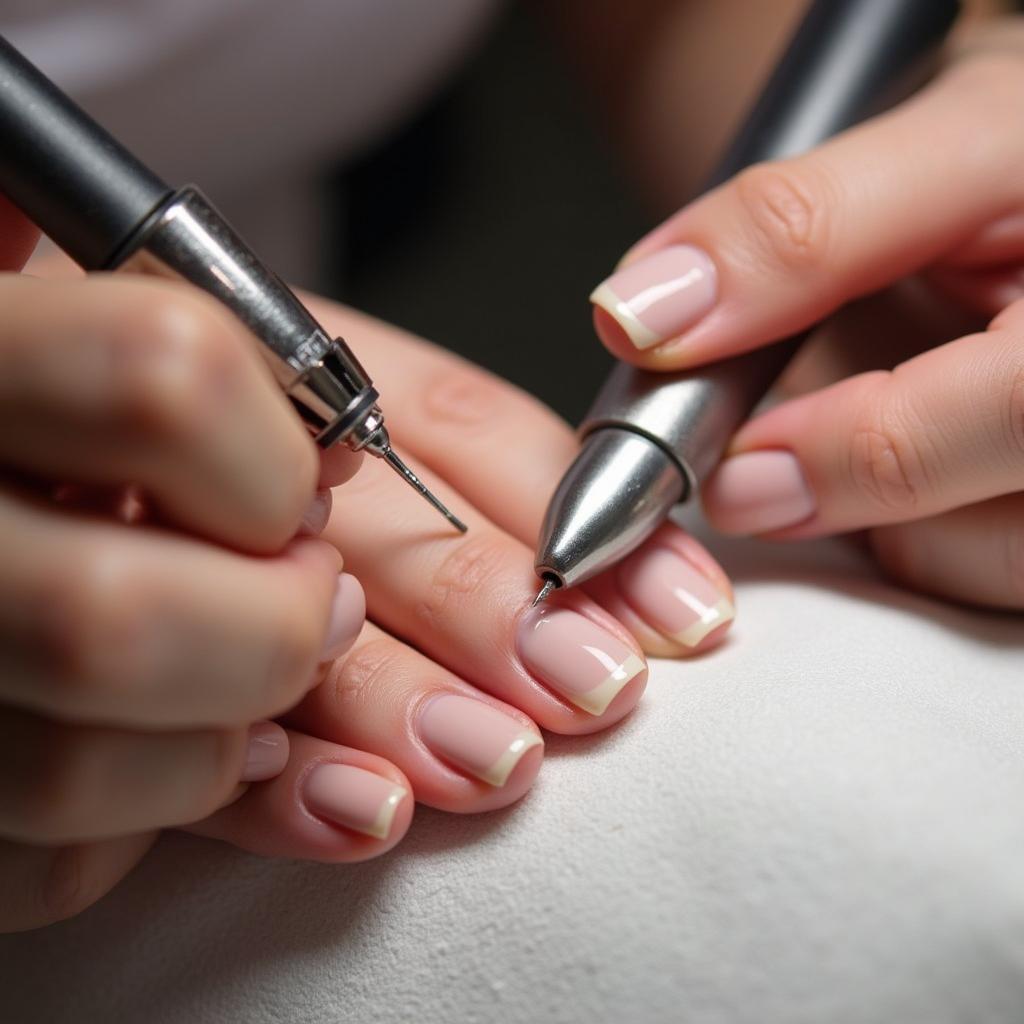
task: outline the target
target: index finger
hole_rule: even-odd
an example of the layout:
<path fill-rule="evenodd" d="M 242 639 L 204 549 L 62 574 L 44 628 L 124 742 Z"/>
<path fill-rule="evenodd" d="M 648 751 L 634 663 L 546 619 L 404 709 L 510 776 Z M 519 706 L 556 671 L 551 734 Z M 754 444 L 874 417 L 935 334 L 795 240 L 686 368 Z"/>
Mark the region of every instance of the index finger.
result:
<path fill-rule="evenodd" d="M 683 209 L 636 245 L 618 270 L 593 292 L 596 332 L 617 357 L 651 369 L 671 370 L 726 357 L 802 331 L 852 299 L 874 291 L 937 260 L 1019 204 L 1024 195 L 1018 168 L 1024 147 L 1017 127 L 1024 116 L 1024 63 L 1003 55 L 957 65 L 917 96 L 895 110 L 843 134 L 805 155 L 752 167 Z"/>

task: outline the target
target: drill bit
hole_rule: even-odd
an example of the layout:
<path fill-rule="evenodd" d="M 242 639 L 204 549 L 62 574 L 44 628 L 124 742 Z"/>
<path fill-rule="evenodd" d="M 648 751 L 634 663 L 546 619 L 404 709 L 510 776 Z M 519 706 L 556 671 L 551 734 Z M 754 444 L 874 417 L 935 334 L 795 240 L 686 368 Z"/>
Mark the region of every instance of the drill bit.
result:
<path fill-rule="evenodd" d="M 406 482 L 416 490 L 458 530 L 463 533 L 467 532 L 468 527 L 447 508 L 426 486 L 416 475 L 388 445 L 381 453 L 386 462 L 399 473 Z"/>
<path fill-rule="evenodd" d="M 536 607 L 546 599 L 552 591 L 558 588 L 559 582 L 553 577 L 549 576 L 544 579 L 543 584 L 541 588 L 533 602 L 531 607 Z"/>

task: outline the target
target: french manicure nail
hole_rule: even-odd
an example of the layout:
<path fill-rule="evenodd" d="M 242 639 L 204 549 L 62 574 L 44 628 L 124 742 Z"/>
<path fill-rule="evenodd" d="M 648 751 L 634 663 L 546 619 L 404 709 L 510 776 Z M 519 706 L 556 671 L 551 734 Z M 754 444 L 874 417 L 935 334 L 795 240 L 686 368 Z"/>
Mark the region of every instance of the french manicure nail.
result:
<path fill-rule="evenodd" d="M 725 532 L 743 534 L 758 534 L 793 526 L 809 518 L 816 511 L 816 500 L 804 476 L 797 458 L 790 452 L 782 450 L 764 450 L 735 455 L 722 462 L 708 483 L 705 494 L 709 508 L 714 508 L 715 525 Z"/>
<path fill-rule="evenodd" d="M 306 806 L 314 815 L 378 839 L 386 839 L 391 829 L 397 809 L 408 793 L 406 788 L 372 772 L 351 765 L 332 763 L 325 763 L 314 768 L 306 778 L 304 786 L 304 798 Z"/>
<path fill-rule="evenodd" d="M 717 272 L 709 256 L 698 248 L 688 245 L 675 245 L 658 251 L 619 269 L 597 287 L 589 300 L 610 315 L 619 325 L 637 349 L 647 349 L 681 333 L 693 325 L 711 309 L 717 297 Z"/>
<path fill-rule="evenodd" d="M 432 699 L 424 706 L 419 719 L 419 734 L 426 746 L 438 757 L 496 787 L 503 786 L 525 753 L 534 747 L 544 745 L 540 734 L 485 702 L 455 694 L 443 694 Z"/>
<path fill-rule="evenodd" d="M 568 609 L 541 607 L 529 609 L 520 621 L 517 633 L 518 652 L 525 666 L 531 674 L 583 710 L 595 716 L 601 715 L 627 683 L 646 670 L 646 663 L 617 638 L 584 616 Z"/>
<path fill-rule="evenodd" d="M 327 634 L 321 660 L 326 661 L 340 657 L 352 646 L 360 632 L 365 620 L 366 605 L 364 592 L 358 580 L 350 574 L 342 573 L 338 577 Z"/>
<path fill-rule="evenodd" d="M 627 602 L 639 616 L 653 628 L 667 637 L 687 647 L 695 647 L 714 630 L 734 618 L 734 608 L 727 596 L 683 556 L 669 548 L 656 547 L 625 561 L 618 571 L 618 583 Z"/>
<path fill-rule="evenodd" d="M 289 743 L 287 734 L 282 727 L 272 722 L 266 721 L 253 724 L 249 730 L 247 754 L 242 776 L 240 781 L 245 782 L 261 781 L 275 777 L 283 770 L 287 763 L 289 755 Z"/>
<path fill-rule="evenodd" d="M 332 507 L 332 496 L 330 490 L 324 489 L 317 492 L 302 518 L 299 530 L 300 534 L 308 536 L 319 536 L 326 526 L 329 520 Z"/>

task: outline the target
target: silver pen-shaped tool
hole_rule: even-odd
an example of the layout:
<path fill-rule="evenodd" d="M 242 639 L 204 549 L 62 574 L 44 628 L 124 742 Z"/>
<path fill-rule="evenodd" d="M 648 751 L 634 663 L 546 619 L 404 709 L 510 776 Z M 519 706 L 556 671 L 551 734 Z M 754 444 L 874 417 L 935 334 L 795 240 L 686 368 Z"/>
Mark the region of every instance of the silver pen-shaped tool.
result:
<path fill-rule="evenodd" d="M 658 374 L 621 364 L 614 369 L 581 426 L 582 449 L 559 484 L 547 510 L 536 553 L 535 569 L 542 582 L 538 602 L 559 587 L 571 587 L 614 565 L 646 539 L 678 503 L 691 497 L 721 458 L 731 437 L 759 402 L 802 341 L 801 336 L 691 371 Z M 711 181 L 712 188 L 752 163 L 790 156 L 810 149 L 910 91 L 930 73 L 940 45 L 960 10 L 956 0 L 815 0 L 749 118 Z"/>
<path fill-rule="evenodd" d="M 372 380 L 342 338 L 331 338 L 288 286 L 270 271 L 195 186 L 174 190 L 125 149 L 10 44 L 0 36 L 0 190 L 82 267 L 156 274 L 188 281 L 224 304 L 255 336 L 279 383 L 322 448 L 338 443 L 383 459 L 461 532 L 467 527 L 442 504 L 393 451 Z"/>

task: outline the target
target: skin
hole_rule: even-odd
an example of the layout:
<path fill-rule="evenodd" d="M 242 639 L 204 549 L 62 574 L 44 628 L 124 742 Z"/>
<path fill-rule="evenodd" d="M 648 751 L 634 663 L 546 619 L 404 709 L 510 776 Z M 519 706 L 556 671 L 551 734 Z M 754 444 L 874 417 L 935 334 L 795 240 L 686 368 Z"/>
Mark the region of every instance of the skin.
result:
<path fill-rule="evenodd" d="M 1018 96 L 1024 83 L 1024 24 L 1008 19 L 961 37 L 945 70 L 930 86 L 892 112 L 855 128 L 803 157 L 755 167 L 679 211 L 634 246 L 624 258 L 632 263 L 672 244 L 694 244 L 710 254 L 719 274 L 716 306 L 682 334 L 640 352 L 605 311 L 595 310 L 595 327 L 608 348 L 621 358 L 656 371 L 686 368 L 751 349 L 830 318 L 823 337 L 790 378 L 790 389 L 806 392 L 749 421 L 731 442 L 730 458 L 762 451 L 793 453 L 815 499 L 813 514 L 764 535 L 781 541 L 863 530 L 882 566 L 900 583 L 953 600 L 1016 610 L 1024 608 L 1022 405 L 1024 401 L 1023 204 L 1015 126 L 1024 112 Z M 729 496 L 727 459 L 702 494 L 708 519 L 726 533 L 751 532 Z"/>
<path fill-rule="evenodd" d="M 388 405 L 396 439 L 423 478 L 473 526 L 465 541 L 442 535 L 432 512 L 371 467 L 338 490 L 325 541 L 295 536 L 315 489 L 347 480 L 358 463 L 341 452 L 320 460 L 243 334 L 211 301 L 167 282 L 104 278 L 33 280 L 17 273 L 35 244 L 35 231 L 0 199 L 0 263 L 5 319 L 0 331 L 1 554 L 9 568 L 0 593 L 0 737 L 0 928 L 36 927 L 78 913 L 115 885 L 145 853 L 161 827 L 180 825 L 258 853 L 341 862 L 379 855 L 401 840 L 412 816 L 412 800 L 402 801 L 388 839 L 375 840 L 313 818 L 301 803 L 302 781 L 323 762 L 355 765 L 407 787 L 423 802 L 455 812 L 485 811 L 522 797 L 540 768 L 541 747 L 528 752 L 501 790 L 457 773 L 428 754 L 413 733 L 416 710 L 438 692 L 473 696 L 523 723 L 568 733 L 597 731 L 625 716 L 640 696 L 642 677 L 627 686 L 602 717 L 592 718 L 530 685 L 511 652 L 515 619 L 532 597 L 531 549 L 544 501 L 575 448 L 570 429 L 520 391 L 404 333 L 328 303 L 317 308 L 330 330 L 361 337 Z M 631 259 L 679 237 L 746 253 L 755 272 L 738 288 L 733 325 L 641 357 L 602 332 L 615 353 L 663 369 L 766 341 L 781 324 L 812 322 L 853 298 L 922 272 L 965 314 L 1002 314 L 971 350 L 988 369 L 999 354 L 1017 367 L 1023 316 L 1011 304 L 1023 233 L 1003 216 L 1019 197 L 1000 191 L 1003 208 L 978 215 L 976 196 L 1012 184 L 1019 110 L 977 98 L 1022 95 L 1017 56 L 991 54 L 899 113 L 828 149 L 839 179 L 860 153 L 882 158 L 916 139 L 919 162 L 886 166 L 874 196 L 929 169 L 919 161 L 952 125 L 984 123 L 990 144 L 962 183 L 944 181 L 943 202 L 926 213 L 850 208 L 849 222 L 862 228 L 844 249 L 860 256 L 826 275 L 818 265 L 780 262 L 736 212 L 735 185 L 685 210 L 637 246 Z M 722 5 L 680 5 L 636 4 L 627 33 L 585 33 L 626 47 L 627 64 L 580 47 L 581 63 L 610 101 L 656 204 L 679 203 L 705 167 L 678 161 L 666 131 L 690 93 L 669 71 L 699 67 L 678 58 L 686 39 L 707 39 L 697 8 L 716 11 L 717 24 L 749 26 L 751 59 L 722 84 L 723 115 L 697 124 L 689 150 L 710 154 L 743 108 L 799 5 L 782 2 L 760 27 Z M 995 571 L 1020 518 L 1019 496 L 988 478 L 997 494 L 952 506 L 940 481 L 927 517 L 879 524 L 878 511 L 827 489 L 814 533 L 869 525 L 876 551 L 899 579 L 952 597 L 1014 606 Z M 682 653 L 634 613 L 611 578 L 564 599 L 638 652 Z M 320 663 L 332 592 L 343 556 L 364 580 L 371 622 L 343 659 Z M 839 376 L 868 352 L 845 344 L 859 315 L 878 325 L 878 299 L 834 318 L 830 336 L 790 380 L 804 390 Z M 247 726 L 272 716 L 288 726 L 289 761 L 273 780 L 240 786 Z M 797 439 L 799 415 L 783 411 L 748 426 L 733 448 Z M 725 573 L 698 544 L 670 525 L 654 541 L 679 551 L 731 596 Z M 800 455 L 812 466 L 843 462 L 850 439 L 840 431 Z M 113 764 L 115 777 L 161 778 L 159 786 L 109 797 L 100 782 Z M 920 397 L 923 379 L 914 369 L 884 389 L 897 406 Z M 145 493 L 144 515 L 125 519 L 119 488 L 129 479 Z M 896 259 L 886 247 L 894 222 L 915 241 L 917 259 Z M 936 335 L 921 316 L 908 316 L 900 344 Z M 974 580 L 944 554 L 954 547 L 979 562 Z M 449 388 L 443 414 L 425 398 L 431 378 Z M 941 415 L 946 366 L 927 368 Z M 124 637 L 162 640 L 139 662 Z M 200 642 L 216 610 L 219 660 Z M 591 18 L 615 17 L 624 5 L 584 5 Z M 563 11 L 569 36 L 580 4 Z M 785 169 L 797 181 L 806 163 Z"/>
<path fill-rule="evenodd" d="M 0 927 L 34 927 L 84 910 L 131 869 L 161 827 L 181 826 L 261 854 L 342 862 L 380 855 L 400 840 L 412 818 L 413 798 L 403 799 L 387 839 L 376 839 L 321 820 L 303 805 L 303 781 L 322 763 L 352 764 L 391 779 L 431 806 L 465 814 L 507 806 L 528 791 L 541 765 L 543 746 L 530 749 L 499 788 L 441 762 L 417 736 L 417 713 L 437 694 L 456 694 L 489 704 L 529 731 L 599 732 L 628 714 L 643 692 L 646 671 L 629 682 L 600 716 L 589 715 L 531 679 L 515 651 L 516 625 L 537 591 L 531 552 L 546 500 L 577 446 L 571 428 L 529 396 L 449 353 L 348 309 L 310 297 L 310 304 L 331 333 L 361 337 L 369 368 L 389 400 L 391 432 L 418 474 L 471 524 L 465 538 L 443 528 L 433 511 L 377 463 L 350 477 L 358 461 L 334 452 L 322 463 L 242 330 L 202 295 L 174 283 L 106 275 L 83 276 L 65 263 L 32 266 L 33 276 L 13 272 L 35 240 L 19 215 L 5 207 L 8 273 L 0 275 L 7 316 L 0 337 L 3 482 L 0 486 L 4 579 L 0 588 Z M 343 566 L 362 578 L 370 620 L 349 653 L 329 665 L 320 661 L 337 574 Z M 605 608 L 622 600 L 608 581 L 558 598 L 636 653 L 680 654 L 680 649 L 633 615 L 636 639 Z M 276 717 L 287 727 L 288 762 L 275 778 L 240 784 L 249 724 Z M 294 536 L 318 486 L 341 481 L 323 539 Z M 732 596 L 724 574 L 707 553 L 673 526 L 660 539 L 680 550 Z M 125 518 L 120 484 L 130 478 L 145 498 L 141 515 Z M 444 402 L 422 383 L 432 379 L 445 389 Z"/>

